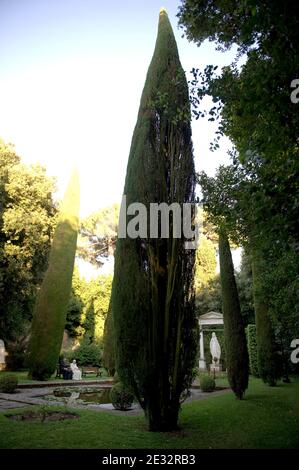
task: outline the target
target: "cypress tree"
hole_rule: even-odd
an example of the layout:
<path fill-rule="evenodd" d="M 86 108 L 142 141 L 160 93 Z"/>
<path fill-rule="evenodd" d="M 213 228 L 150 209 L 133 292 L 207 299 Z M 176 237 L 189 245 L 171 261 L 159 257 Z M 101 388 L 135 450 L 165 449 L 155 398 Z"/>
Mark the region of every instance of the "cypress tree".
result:
<path fill-rule="evenodd" d="M 60 211 L 57 226 L 54 233 L 49 259 L 49 264 L 38 295 L 35 307 L 30 338 L 28 362 L 29 368 L 29 376 L 38 380 L 44 380 L 51 377 L 57 366 L 66 320 L 67 309 L 70 295 L 77 240 L 79 207 L 79 184 L 78 173 L 74 171 L 64 197 Z"/>
<path fill-rule="evenodd" d="M 223 226 L 219 232 L 219 245 L 220 271 L 222 295 L 222 300 L 224 323 L 224 331 L 227 371 L 229 383 L 233 391 L 238 399 L 242 399 L 248 386 L 249 368 L 249 361 L 247 347 L 246 336 L 241 313 L 238 293 L 234 273 L 233 263 L 227 234 Z"/>
<path fill-rule="evenodd" d="M 255 251 L 253 251 L 252 262 L 253 284 L 254 307 L 255 311 L 256 331 L 257 348 L 258 366 L 259 374 L 263 381 L 271 386 L 275 386 L 280 374 L 279 371 L 279 365 L 278 354 L 276 350 L 276 346 L 274 333 L 270 316 L 268 302 L 265 296 L 265 291 L 262 287 L 263 265 L 263 257 Z"/>
<path fill-rule="evenodd" d="M 143 408 L 151 431 L 167 431 L 176 429 L 180 404 L 183 393 L 192 383 L 196 354 L 197 338 L 193 286 L 194 250 L 185 249 L 183 238 L 173 238 L 172 219 L 170 216 L 170 238 L 150 238 L 148 221 L 147 234 L 142 233 L 136 238 L 118 238 L 116 249 L 115 266 L 112 295 L 112 308 L 115 332 L 117 371 L 122 382 L 133 390 L 136 397 Z M 161 9 L 159 20 L 158 33 L 153 57 L 148 70 L 130 150 L 124 191 L 127 206 L 135 202 L 143 203 L 149 212 L 150 203 L 187 203 L 194 203 L 195 175 L 191 137 L 189 96 L 187 82 L 179 59 L 177 47 L 167 13 Z"/>
<path fill-rule="evenodd" d="M 111 301 L 110 303 L 104 326 L 103 343 L 103 353 L 102 358 L 103 366 L 107 369 L 109 376 L 113 376 L 115 372 L 115 337 L 114 330 L 113 317 L 111 305 Z"/>
<path fill-rule="evenodd" d="M 88 308 L 86 312 L 86 315 L 84 325 L 84 330 L 83 341 L 88 344 L 93 343 L 95 339 L 95 312 L 94 303 L 93 299 L 92 299 Z"/>

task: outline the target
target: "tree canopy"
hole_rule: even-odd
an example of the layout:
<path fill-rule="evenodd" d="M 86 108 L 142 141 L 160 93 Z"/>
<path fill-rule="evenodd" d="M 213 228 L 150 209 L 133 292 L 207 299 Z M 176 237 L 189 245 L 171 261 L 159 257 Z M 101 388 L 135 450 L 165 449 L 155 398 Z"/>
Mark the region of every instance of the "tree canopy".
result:
<path fill-rule="evenodd" d="M 12 146 L 7 144 L 0 140 L 0 337 L 4 339 L 11 353 L 21 342 L 21 337 L 27 337 L 29 323 L 32 317 L 32 311 L 37 289 L 41 281 L 47 265 L 50 246 L 53 229 L 56 223 L 56 208 L 51 195 L 55 189 L 54 180 L 46 175 L 45 169 L 38 165 L 24 165 Z M 13 358 L 9 355 L 9 361 Z"/>
<path fill-rule="evenodd" d="M 214 216 L 225 221 L 230 237 L 237 237 L 240 243 L 245 244 L 247 252 L 261 267 L 255 266 L 255 310 L 264 318 L 260 323 L 263 327 L 257 328 L 257 341 L 261 341 L 259 330 L 266 341 L 272 334 L 264 326 L 272 324 L 276 341 L 284 351 L 288 350 L 291 338 L 298 336 L 298 259 L 299 177 L 298 128 L 299 122 L 298 105 L 292 98 L 292 84 L 297 75 L 299 59 L 299 52 L 296 46 L 299 38 L 299 8 L 297 3 L 290 0 L 286 1 L 260 2 L 256 0 L 232 1 L 184 0 L 179 10 L 179 21 L 189 39 L 200 45 L 205 39 L 216 42 L 218 48 L 224 51 L 237 44 L 238 51 L 235 62 L 219 71 L 212 63 L 203 70 L 193 69 L 191 88 L 193 111 L 197 117 L 206 116 L 219 123 L 214 147 L 219 148 L 221 135 L 227 135 L 234 144 L 231 168 L 219 170 L 214 180 L 202 175 L 200 179 L 209 194 L 209 204 Z M 214 102 L 209 110 L 202 110 L 202 98 L 208 94 Z M 269 375 L 266 371 L 262 376 L 273 378 L 272 358 L 269 362 Z M 271 355 L 273 340 L 269 340 L 267 357 Z M 242 55 L 244 63 L 241 67 L 239 59 Z"/>

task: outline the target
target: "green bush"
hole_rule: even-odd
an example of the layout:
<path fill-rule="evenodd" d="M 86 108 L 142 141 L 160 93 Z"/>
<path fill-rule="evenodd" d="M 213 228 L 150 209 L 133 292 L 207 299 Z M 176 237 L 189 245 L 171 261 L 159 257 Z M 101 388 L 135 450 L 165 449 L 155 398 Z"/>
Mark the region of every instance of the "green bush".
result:
<path fill-rule="evenodd" d="M 111 402 L 113 405 L 115 409 L 125 411 L 131 408 L 134 399 L 134 395 L 131 392 L 127 390 L 121 382 L 119 382 L 113 386 L 110 392 L 110 396 Z"/>
<path fill-rule="evenodd" d="M 70 360 L 76 359 L 79 366 L 90 366 L 99 367 L 101 366 L 101 362 L 102 350 L 100 346 L 94 343 L 88 344 L 83 342 L 76 350 L 72 351 L 69 357 Z"/>
<path fill-rule="evenodd" d="M 250 373 L 254 376 L 259 377 L 258 365 L 257 346 L 256 332 L 256 328 L 255 324 L 249 324 L 246 328 L 246 333 L 247 343 L 249 358 Z"/>
<path fill-rule="evenodd" d="M 116 383 L 120 382 L 119 376 L 117 371 L 116 370 L 113 376 L 114 382 Z"/>
<path fill-rule="evenodd" d="M 0 392 L 5 393 L 13 393 L 17 387 L 18 384 L 18 380 L 15 376 L 11 375 L 6 375 L 8 376 L 1 377 L 0 380 Z"/>
<path fill-rule="evenodd" d="M 208 375 L 202 375 L 204 376 L 200 376 L 200 387 L 203 392 L 210 392 L 214 391 L 216 386 L 215 381 L 213 378 Z"/>

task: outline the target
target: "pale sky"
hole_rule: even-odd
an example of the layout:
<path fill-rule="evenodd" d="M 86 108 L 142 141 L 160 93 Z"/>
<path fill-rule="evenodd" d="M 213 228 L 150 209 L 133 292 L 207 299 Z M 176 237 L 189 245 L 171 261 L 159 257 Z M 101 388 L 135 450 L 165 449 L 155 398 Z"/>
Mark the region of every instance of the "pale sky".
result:
<path fill-rule="evenodd" d="M 0 137 L 15 144 L 17 152 L 27 162 L 40 162 L 47 167 L 48 174 L 58 177 L 58 195 L 63 192 L 72 167 L 77 163 L 81 179 L 81 213 L 83 217 L 95 210 L 121 200 L 130 145 L 146 74 L 154 50 L 160 7 L 165 5 L 174 30 L 183 67 L 188 74 L 192 67 L 201 68 L 210 63 L 221 66 L 231 63 L 234 57 L 233 52 L 223 54 L 215 51 L 213 43 L 206 43 L 199 48 L 181 37 L 182 32 L 178 30 L 176 14 L 180 0 L 165 0 L 162 5 L 160 0 L 137 1 L 131 0 L 110 2 L 98 0 L 0 0 Z M 215 126 L 202 118 L 193 124 L 193 138 L 197 171 L 204 169 L 211 175 L 219 164 L 229 162 L 226 152 L 230 142 L 224 139 L 220 150 L 215 153 L 209 152 L 209 143 L 213 138 Z"/>

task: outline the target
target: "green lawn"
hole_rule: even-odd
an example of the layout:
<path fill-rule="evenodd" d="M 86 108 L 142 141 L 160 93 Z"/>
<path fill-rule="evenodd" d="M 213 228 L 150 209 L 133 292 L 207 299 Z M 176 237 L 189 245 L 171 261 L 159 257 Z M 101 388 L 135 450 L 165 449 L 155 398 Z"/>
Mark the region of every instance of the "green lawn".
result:
<path fill-rule="evenodd" d="M 237 401 L 232 393 L 184 404 L 180 419 L 181 431 L 173 433 L 148 433 L 143 416 L 122 416 L 109 412 L 78 411 L 80 419 L 61 422 L 35 423 L 9 421 L 2 412 L 0 416 L 0 448 L 153 448 L 169 449 L 206 448 L 299 448 L 299 378 L 290 383 L 271 388 L 256 379 L 252 379 L 245 401 Z"/>

